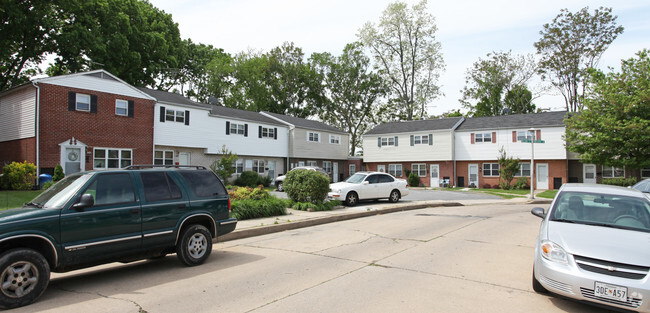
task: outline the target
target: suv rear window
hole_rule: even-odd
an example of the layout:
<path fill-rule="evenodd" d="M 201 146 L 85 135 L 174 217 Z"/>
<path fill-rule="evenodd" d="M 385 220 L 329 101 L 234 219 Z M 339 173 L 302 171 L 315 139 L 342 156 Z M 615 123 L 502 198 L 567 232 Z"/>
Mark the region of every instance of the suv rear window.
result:
<path fill-rule="evenodd" d="M 146 201 L 150 202 L 173 199 L 180 199 L 182 196 L 180 189 L 173 180 L 169 177 L 167 173 L 161 172 L 142 172 L 140 174 L 142 181 Z"/>
<path fill-rule="evenodd" d="M 195 171 L 178 171 L 183 176 L 187 183 L 190 187 L 195 195 L 199 197 L 205 197 L 220 196 L 227 195 L 227 191 L 223 185 L 219 180 L 216 175 L 211 172 L 207 171 Z"/>

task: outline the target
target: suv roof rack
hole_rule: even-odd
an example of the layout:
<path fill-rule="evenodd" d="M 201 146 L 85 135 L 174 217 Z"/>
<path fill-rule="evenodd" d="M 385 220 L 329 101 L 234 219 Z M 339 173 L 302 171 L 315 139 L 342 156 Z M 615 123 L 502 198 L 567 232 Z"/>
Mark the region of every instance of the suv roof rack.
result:
<path fill-rule="evenodd" d="M 150 165 L 144 164 L 140 164 L 142 165 L 131 165 L 124 168 L 126 170 L 132 170 L 150 168 L 193 168 L 199 170 L 203 170 L 207 169 L 207 168 L 203 166 L 189 165 L 162 165 L 148 164 Z"/>

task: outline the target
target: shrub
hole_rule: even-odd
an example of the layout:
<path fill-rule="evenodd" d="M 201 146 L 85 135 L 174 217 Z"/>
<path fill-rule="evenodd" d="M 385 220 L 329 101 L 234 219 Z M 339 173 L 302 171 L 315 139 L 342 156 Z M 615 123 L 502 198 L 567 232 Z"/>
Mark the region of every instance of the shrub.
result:
<path fill-rule="evenodd" d="M 308 202 L 316 204 L 321 204 L 325 199 L 329 190 L 329 177 L 326 176 L 319 172 L 303 169 L 296 169 L 287 173 L 284 183 L 284 188 L 289 198 L 296 202 Z"/>
<path fill-rule="evenodd" d="M 637 183 L 637 178 L 635 177 L 630 177 L 628 178 L 606 178 L 602 180 L 602 184 L 621 186 L 625 187 L 627 186 L 631 186 Z"/>
<path fill-rule="evenodd" d="M 46 190 L 52 186 L 55 182 L 53 181 L 49 181 L 47 182 L 43 184 L 42 184 L 41 188 L 42 190 Z"/>
<path fill-rule="evenodd" d="M 414 172 L 412 172 L 407 176 L 408 184 L 409 186 L 414 187 L 418 187 L 420 183 L 420 180 L 418 174 Z"/>
<path fill-rule="evenodd" d="M 272 178 L 269 176 L 263 176 L 259 175 L 257 184 L 265 187 L 269 187 L 272 181 Z"/>
<path fill-rule="evenodd" d="M 233 183 L 237 186 L 247 186 L 253 188 L 257 186 L 258 184 L 259 176 L 256 172 L 250 171 L 245 171 L 241 173 L 241 174 Z"/>
<path fill-rule="evenodd" d="M 31 190 L 36 182 L 36 166 L 33 164 L 26 161 L 22 163 L 17 162 L 13 162 L 5 166 L 3 170 L 3 181 L 5 188 L 9 189 L 18 190 Z"/>
<path fill-rule="evenodd" d="M 270 217 L 275 216 L 286 215 L 286 208 L 291 206 L 291 201 L 287 199 L 281 199 L 271 196 L 262 200 L 254 200 L 250 199 L 244 200 L 235 200 L 231 202 L 231 216 L 241 220 L 265 217 Z"/>
<path fill-rule="evenodd" d="M 231 200 L 260 200 L 265 199 L 270 197 L 270 194 L 266 191 L 262 185 L 261 185 L 256 188 L 244 187 L 236 187 L 228 192 Z"/>
<path fill-rule="evenodd" d="M 60 180 L 64 178 L 65 176 L 61 165 L 59 164 L 57 164 L 54 170 L 54 174 L 52 178 L 53 181 L 55 182 Z"/>
<path fill-rule="evenodd" d="M 513 185 L 512 188 L 515 189 L 521 190 L 529 188 L 528 182 L 527 178 L 523 177 L 519 177 Z"/>
<path fill-rule="evenodd" d="M 333 201 L 328 201 L 323 203 L 317 204 L 312 203 L 308 202 L 297 202 L 291 207 L 296 210 L 306 211 L 310 209 L 313 211 L 328 211 L 332 210 L 335 206 L 337 206 L 341 205 L 341 201 L 337 200 L 331 200 Z"/>

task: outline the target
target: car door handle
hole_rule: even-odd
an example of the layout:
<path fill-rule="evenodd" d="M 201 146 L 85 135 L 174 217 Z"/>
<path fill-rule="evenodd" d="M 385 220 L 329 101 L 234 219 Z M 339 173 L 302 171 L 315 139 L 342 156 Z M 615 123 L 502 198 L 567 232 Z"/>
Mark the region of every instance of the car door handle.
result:
<path fill-rule="evenodd" d="M 141 210 L 139 209 L 131 209 L 131 214 L 136 215 L 140 214 Z"/>
<path fill-rule="evenodd" d="M 176 207 L 179 209 L 185 209 L 186 207 L 186 205 L 184 204 L 180 204 Z"/>

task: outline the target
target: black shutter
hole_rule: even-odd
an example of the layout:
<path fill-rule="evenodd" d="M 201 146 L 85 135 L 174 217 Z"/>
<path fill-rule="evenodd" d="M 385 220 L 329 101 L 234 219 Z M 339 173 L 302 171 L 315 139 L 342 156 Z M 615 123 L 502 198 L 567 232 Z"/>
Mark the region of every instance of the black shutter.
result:
<path fill-rule="evenodd" d="M 228 120 L 226 123 L 226 135 L 229 135 L 230 133 L 230 123 Z"/>
<path fill-rule="evenodd" d="M 427 135 L 429 136 L 429 145 L 433 145 L 433 141 L 432 143 L 433 139 L 433 135 L 431 134 Z"/>
<path fill-rule="evenodd" d="M 244 136 L 247 137 L 248 135 L 248 124 L 245 124 Z"/>
<path fill-rule="evenodd" d="M 378 137 L 378 147 L 381 147 L 381 137 Z"/>
<path fill-rule="evenodd" d="M 410 135 L 410 146 L 414 146 L 414 135 Z"/>
<path fill-rule="evenodd" d="M 128 103 L 128 116 L 130 117 L 134 117 L 134 102 L 133 100 L 129 100 Z"/>
<path fill-rule="evenodd" d="M 90 98 L 91 98 L 90 111 L 92 113 L 97 113 L 97 108 L 98 100 L 97 95 L 91 95 Z"/>
<path fill-rule="evenodd" d="M 71 91 L 70 91 L 68 95 L 68 110 L 71 111 L 75 111 L 76 109 L 76 93 Z"/>
<path fill-rule="evenodd" d="M 395 146 L 398 146 L 398 136 L 395 136 Z"/>
<path fill-rule="evenodd" d="M 190 121 L 190 112 L 191 111 L 187 110 L 185 112 L 185 125 L 189 125 Z"/>
<path fill-rule="evenodd" d="M 165 115 L 166 111 L 164 106 L 161 106 L 160 109 L 160 122 L 165 122 Z"/>
<path fill-rule="evenodd" d="M 262 138 L 262 126 L 259 126 L 259 133 L 258 134 L 259 138 Z"/>
<path fill-rule="evenodd" d="M 277 128 L 274 128 L 274 139 L 277 140 L 277 130 L 278 132 Z"/>

